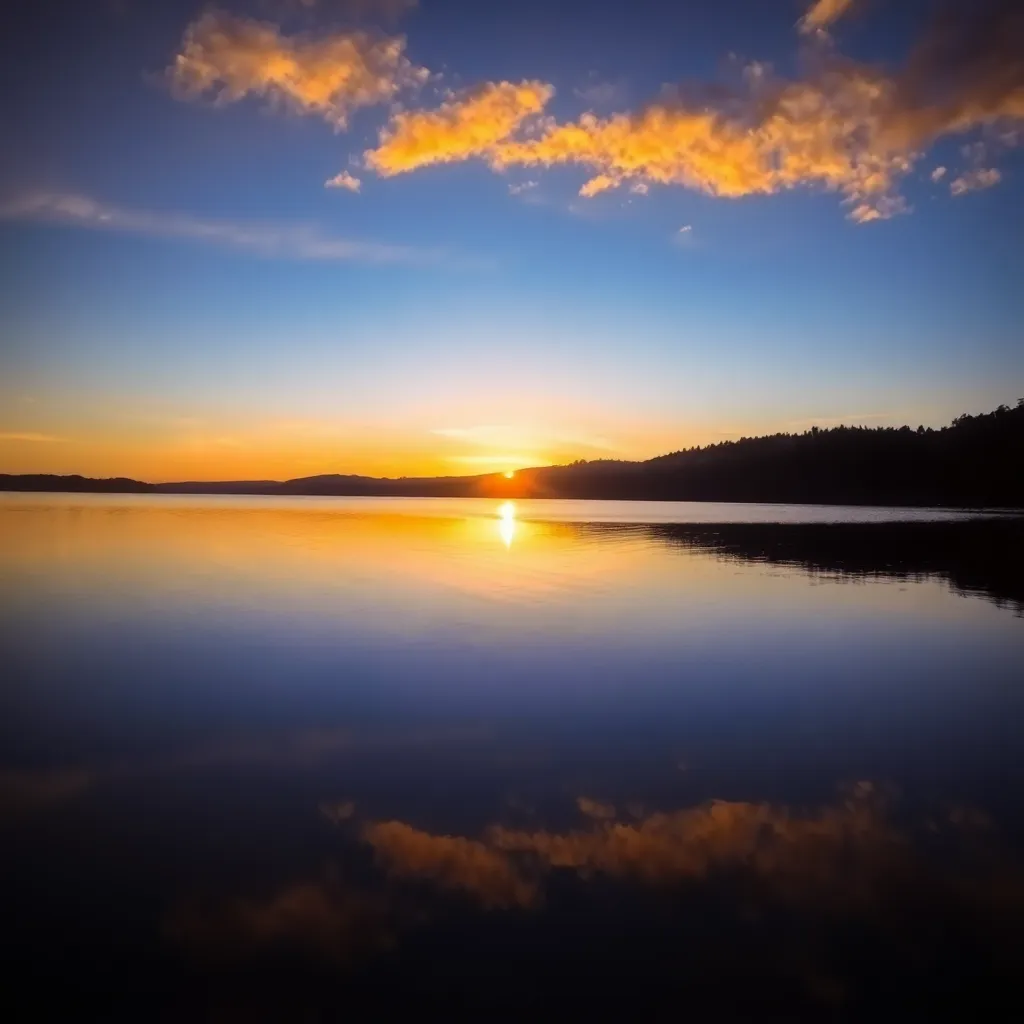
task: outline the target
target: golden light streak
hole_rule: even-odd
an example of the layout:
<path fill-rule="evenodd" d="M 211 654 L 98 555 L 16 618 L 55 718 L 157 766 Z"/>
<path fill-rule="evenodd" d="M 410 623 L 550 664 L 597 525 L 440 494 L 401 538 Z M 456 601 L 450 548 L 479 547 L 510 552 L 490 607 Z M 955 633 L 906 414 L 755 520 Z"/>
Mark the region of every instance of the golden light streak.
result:
<path fill-rule="evenodd" d="M 515 507 L 514 503 L 510 501 L 506 501 L 498 508 L 499 522 L 499 533 L 507 549 L 510 548 L 516 532 Z"/>

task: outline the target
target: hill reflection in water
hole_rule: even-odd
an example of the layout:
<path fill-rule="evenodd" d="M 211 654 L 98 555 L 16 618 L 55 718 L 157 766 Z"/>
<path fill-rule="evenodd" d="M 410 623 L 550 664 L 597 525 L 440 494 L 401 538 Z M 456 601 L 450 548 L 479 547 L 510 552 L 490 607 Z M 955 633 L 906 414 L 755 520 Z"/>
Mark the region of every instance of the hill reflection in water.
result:
<path fill-rule="evenodd" d="M 907 580 L 933 578 L 945 581 L 959 594 L 985 596 L 1000 605 L 1009 604 L 1020 614 L 1024 609 L 1024 519 L 1014 516 L 946 522 L 815 523 L 724 523 L 712 525 L 663 524 L 586 524 L 579 527 L 584 534 L 638 533 L 669 545 L 710 552 L 738 561 L 794 566 L 812 573 L 832 574 L 837 577 Z"/>

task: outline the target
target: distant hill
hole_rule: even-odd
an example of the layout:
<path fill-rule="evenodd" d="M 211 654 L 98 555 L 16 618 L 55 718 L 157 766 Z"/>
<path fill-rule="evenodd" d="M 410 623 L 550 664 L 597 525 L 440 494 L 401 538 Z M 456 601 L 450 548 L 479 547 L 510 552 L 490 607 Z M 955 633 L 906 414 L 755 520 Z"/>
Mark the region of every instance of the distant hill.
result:
<path fill-rule="evenodd" d="M 1 490 L 148 493 L 218 493 L 304 495 L 569 498 L 847 504 L 942 505 L 972 507 L 1024 507 L 1024 398 L 1013 408 L 1004 405 L 987 414 L 961 416 L 942 429 L 838 427 L 731 441 L 672 453 L 642 462 L 602 460 L 522 470 L 509 480 L 500 474 L 460 477 L 384 479 L 352 475 L 323 475 L 283 481 L 239 481 L 151 484 L 123 478 L 95 480 L 79 476 L 0 475 Z"/>
<path fill-rule="evenodd" d="M 156 490 L 154 485 L 122 477 L 99 479 L 73 475 L 35 474 L 16 475 L 0 474 L 0 490 L 13 491 L 91 492 L 114 493 L 146 493 Z"/>

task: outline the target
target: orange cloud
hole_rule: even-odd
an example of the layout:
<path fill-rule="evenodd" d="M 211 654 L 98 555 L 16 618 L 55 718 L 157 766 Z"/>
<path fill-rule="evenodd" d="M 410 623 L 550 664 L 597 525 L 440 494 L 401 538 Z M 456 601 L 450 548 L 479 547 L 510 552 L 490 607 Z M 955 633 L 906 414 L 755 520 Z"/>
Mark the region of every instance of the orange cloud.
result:
<path fill-rule="evenodd" d="M 539 81 L 503 82 L 484 84 L 468 94 L 448 100 L 435 110 L 403 112 L 396 114 L 381 135 L 378 147 L 365 154 L 367 166 L 384 176 L 391 176 L 434 164 L 455 162 L 491 154 L 498 145 L 519 129 L 527 119 L 541 112 L 554 93 L 553 87 Z"/>
<path fill-rule="evenodd" d="M 832 24 L 848 12 L 853 5 L 854 0 L 816 0 L 798 23 L 798 30 L 805 34 L 812 34 L 826 31 Z"/>
<path fill-rule="evenodd" d="M 539 901 L 541 873 L 554 869 L 572 869 L 584 875 L 605 874 L 660 884 L 686 878 L 702 879 L 713 869 L 741 867 L 781 884 L 836 883 L 843 892 L 854 893 L 855 876 L 845 858 L 856 851 L 863 867 L 870 867 L 876 857 L 903 847 L 905 838 L 886 823 L 884 802 L 870 783 L 859 783 L 844 802 L 801 817 L 773 804 L 714 801 L 692 808 L 650 815 L 633 824 L 615 823 L 615 809 L 584 797 L 576 801 L 581 811 L 593 820 L 588 828 L 562 832 L 512 830 L 497 824 L 488 828 L 481 840 L 428 833 L 396 820 L 365 826 L 361 836 L 374 848 L 378 858 L 395 876 L 430 880 L 445 889 L 462 890 L 488 907 L 534 906 Z"/>
<path fill-rule="evenodd" d="M 715 801 L 696 807 L 668 813 L 655 813 L 634 824 L 605 822 L 587 829 L 563 833 L 515 831 L 499 826 L 490 828 L 485 839 L 491 847 L 511 855 L 528 855 L 546 867 L 629 877 L 657 884 L 685 878 L 704 878 L 713 868 L 741 867 L 780 882 L 818 877 L 852 884 L 852 876 L 842 879 L 842 855 L 856 850 L 862 858 L 872 851 L 882 852 L 901 841 L 886 824 L 871 786 L 862 783 L 862 788 L 847 802 L 804 817 L 767 804 Z"/>
<path fill-rule="evenodd" d="M 481 842 L 461 837 L 429 834 L 397 820 L 368 825 L 363 831 L 363 838 L 373 847 L 378 858 L 392 873 L 400 877 L 426 878 L 446 889 L 460 890 L 474 897 L 487 907 L 531 906 L 537 898 L 536 889 L 516 868 L 503 853 L 490 848 Z"/>
<path fill-rule="evenodd" d="M 489 83 L 465 97 L 448 101 L 436 110 L 396 114 L 382 134 L 379 147 L 365 154 L 368 167 L 389 176 L 432 164 L 480 157 L 498 172 L 513 167 L 579 165 L 592 173 L 579 192 L 586 198 L 618 186 L 677 185 L 725 198 L 774 194 L 799 187 L 814 187 L 841 194 L 855 223 L 886 219 L 907 209 L 897 186 L 924 152 L 941 137 L 1024 121 L 1024 8 L 1007 4 L 986 19 L 933 32 L 912 54 L 903 71 L 895 75 L 827 53 L 814 54 L 805 78 L 781 80 L 763 65 L 751 64 L 738 88 L 686 91 L 636 112 L 599 117 L 591 112 L 564 124 L 549 118 L 530 125 L 527 119 L 542 112 L 554 89 L 539 82 Z M 846 4 L 816 5 L 816 25 L 839 14 Z"/>
<path fill-rule="evenodd" d="M 379 37 L 361 32 L 339 33 L 320 38 L 305 36 L 285 37 L 274 25 L 211 10 L 187 27 L 181 49 L 167 73 L 174 92 L 189 99 L 213 94 L 218 102 L 229 103 L 253 94 L 301 113 L 315 113 L 342 129 L 355 109 L 387 102 L 403 87 L 415 86 L 429 77 L 424 69 L 414 67 L 404 54 L 405 40 L 400 37 Z"/>
<path fill-rule="evenodd" d="M 580 796 L 577 800 L 577 806 L 582 814 L 595 819 L 612 819 L 616 817 L 616 808 L 612 805 L 602 803 L 593 799 Z"/>
<path fill-rule="evenodd" d="M 269 893 L 213 902 L 191 900 L 169 918 L 167 932 L 201 955 L 236 959 L 283 949 L 320 955 L 343 967 L 393 947 L 405 933 L 443 920 L 445 901 L 431 902 L 430 888 L 460 892 L 486 910 L 542 909 L 545 881 L 571 873 L 582 882 L 600 878 L 647 886 L 689 887 L 714 879 L 709 895 L 737 901 L 728 920 L 770 920 L 778 907 L 810 911 L 807 929 L 768 931 L 779 943 L 787 978 L 793 962 L 830 965 L 831 955 L 820 960 L 814 916 L 823 915 L 832 925 L 846 916 L 858 921 L 856 935 L 867 925 L 891 949 L 903 949 L 919 967 L 922 955 L 945 954 L 949 942 L 930 943 L 937 920 L 969 928 L 965 934 L 1002 965 L 1016 966 L 1004 953 L 1024 905 L 1019 861 L 1001 849 L 985 815 L 960 806 L 924 820 L 925 833 L 910 825 L 897 828 L 878 789 L 862 781 L 839 802 L 814 811 L 798 812 L 768 803 L 712 801 L 699 806 L 651 815 L 633 824 L 594 821 L 584 828 L 562 832 L 515 830 L 492 825 L 479 840 L 428 833 L 396 820 L 369 825 L 361 832 L 392 879 L 428 884 L 354 887 L 334 868 L 321 879 L 304 879 Z M 947 860 L 935 857 L 936 837 L 956 855 Z M 742 881 L 734 887 L 717 884 L 724 878 Z"/>

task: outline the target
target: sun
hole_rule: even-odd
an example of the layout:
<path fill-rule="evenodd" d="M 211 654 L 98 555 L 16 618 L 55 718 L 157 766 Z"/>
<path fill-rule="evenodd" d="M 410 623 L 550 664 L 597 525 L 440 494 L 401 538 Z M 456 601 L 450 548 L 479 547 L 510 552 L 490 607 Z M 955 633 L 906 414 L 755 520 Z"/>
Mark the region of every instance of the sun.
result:
<path fill-rule="evenodd" d="M 503 475 L 506 479 L 510 479 L 514 478 L 515 474 L 515 470 L 506 470 Z"/>

